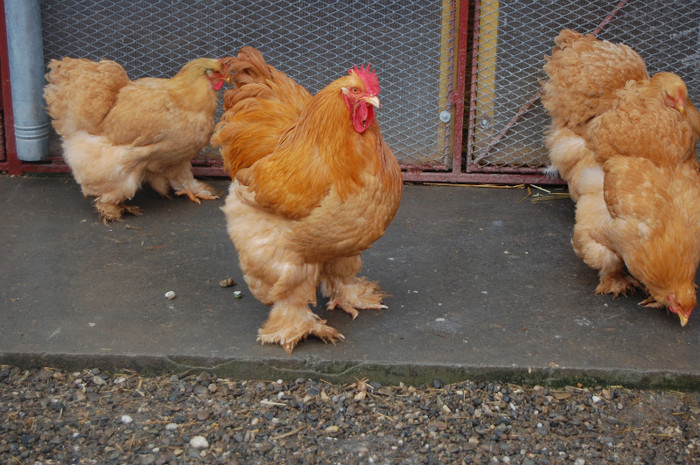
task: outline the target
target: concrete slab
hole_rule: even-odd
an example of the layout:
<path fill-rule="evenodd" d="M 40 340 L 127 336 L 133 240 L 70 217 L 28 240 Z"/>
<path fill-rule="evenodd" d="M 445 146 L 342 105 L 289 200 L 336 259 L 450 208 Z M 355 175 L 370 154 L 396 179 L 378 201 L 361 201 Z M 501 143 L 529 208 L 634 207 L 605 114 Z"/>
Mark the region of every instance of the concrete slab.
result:
<path fill-rule="evenodd" d="M 364 273 L 390 294 L 387 311 L 363 311 L 355 321 L 341 311 L 327 312 L 320 303 L 315 311 L 347 337 L 334 347 L 312 338 L 300 344 L 290 357 L 279 347 L 256 344 L 256 332 L 269 310 L 254 299 L 244 283 L 234 249 L 226 233 L 221 200 L 196 205 L 181 198 L 165 199 L 146 189 L 132 201 L 146 213 L 105 227 L 72 178 L 64 176 L 0 177 L 2 216 L 0 227 L 0 363 L 134 369 L 144 372 L 178 371 L 205 367 L 225 376 L 263 378 L 307 376 L 339 381 L 367 376 L 377 381 L 423 383 L 438 378 L 444 382 L 470 378 L 528 382 L 615 384 L 645 387 L 700 388 L 700 322 L 695 314 L 684 329 L 673 314 L 637 306 L 643 295 L 616 298 L 593 295 L 598 276 L 575 256 L 570 245 L 574 209 L 569 199 L 534 203 L 524 199 L 525 190 L 449 186 L 407 185 L 400 210 L 385 236 L 364 254 Z M 231 288 L 220 287 L 219 282 L 230 276 L 239 283 Z M 228 183 L 219 180 L 212 183 L 224 193 Z M 178 297 L 168 301 L 163 295 L 172 289 Z M 233 290 L 242 290 L 243 298 L 234 299 Z"/>

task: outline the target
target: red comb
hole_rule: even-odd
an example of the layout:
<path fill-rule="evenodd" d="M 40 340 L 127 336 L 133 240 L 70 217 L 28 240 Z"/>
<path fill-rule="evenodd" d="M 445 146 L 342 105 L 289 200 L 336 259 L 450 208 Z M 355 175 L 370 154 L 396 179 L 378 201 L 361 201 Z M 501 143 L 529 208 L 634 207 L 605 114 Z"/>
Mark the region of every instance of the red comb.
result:
<path fill-rule="evenodd" d="M 359 69 L 357 66 L 355 66 L 347 72 L 354 73 L 361 79 L 365 85 L 365 90 L 369 93 L 373 95 L 377 95 L 380 91 L 378 79 L 375 70 L 370 70 L 371 64 L 367 63 L 366 65 L 361 65 Z"/>

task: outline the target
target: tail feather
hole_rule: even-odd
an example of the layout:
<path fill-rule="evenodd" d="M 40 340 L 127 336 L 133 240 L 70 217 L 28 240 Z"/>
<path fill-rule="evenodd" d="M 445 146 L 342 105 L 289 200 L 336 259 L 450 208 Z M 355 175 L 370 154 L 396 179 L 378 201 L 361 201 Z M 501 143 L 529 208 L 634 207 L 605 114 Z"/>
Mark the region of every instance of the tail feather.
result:
<path fill-rule="evenodd" d="M 97 62 L 82 58 L 76 59 L 67 57 L 60 60 L 51 60 L 48 66 L 49 71 L 46 75 L 47 84 L 44 89 L 44 96 L 47 106 L 47 110 L 52 119 L 52 123 L 58 134 L 62 136 L 66 136 L 81 130 L 90 133 L 95 133 L 115 102 L 120 89 L 130 82 L 127 73 L 118 63 L 108 60 Z"/>
<path fill-rule="evenodd" d="M 216 127 L 211 140 L 213 146 L 219 146 L 224 165 L 232 179 L 239 170 L 248 167 L 274 150 L 282 134 L 289 128 L 295 124 L 311 97 L 307 91 L 284 73 L 267 64 L 259 51 L 251 47 L 243 47 L 237 57 L 228 59 L 226 63 L 232 71 L 234 87 L 224 93 L 224 113 Z"/>
<path fill-rule="evenodd" d="M 248 84 L 259 83 L 264 83 L 267 79 L 272 79 L 274 74 L 278 73 L 275 69 L 267 64 L 262 55 L 257 49 L 246 46 L 241 49 L 237 57 L 229 59 L 226 64 L 231 68 L 234 89 L 226 91 L 224 97 L 234 95 L 236 89 Z M 224 98 L 224 110 L 227 110 L 232 105 L 228 105 L 226 98 Z"/>

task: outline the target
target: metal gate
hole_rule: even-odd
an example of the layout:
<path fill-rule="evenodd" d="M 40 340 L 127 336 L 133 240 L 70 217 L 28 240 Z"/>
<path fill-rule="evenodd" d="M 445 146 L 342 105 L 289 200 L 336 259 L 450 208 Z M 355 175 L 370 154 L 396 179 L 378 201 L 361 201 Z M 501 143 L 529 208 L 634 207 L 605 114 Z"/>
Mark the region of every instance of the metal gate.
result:
<path fill-rule="evenodd" d="M 565 2 L 553 0 L 356 0 L 352 1 L 328 0 L 194 0 L 41 0 L 41 10 L 45 61 L 66 56 L 113 59 L 123 65 L 131 78 L 173 75 L 185 62 L 199 56 L 217 57 L 235 54 L 243 44 L 260 48 L 268 62 L 297 80 L 313 93 L 344 73 L 352 65 L 370 61 L 377 70 L 382 88 L 382 110 L 377 114 L 384 135 L 400 161 L 407 181 L 426 181 L 519 183 L 523 182 L 556 183 L 562 180 L 543 177 L 541 173 L 548 160 L 542 137 L 548 122 L 538 97 L 543 71 L 544 56 L 551 52 L 554 38 L 564 26 L 583 32 L 598 32 L 600 38 L 627 43 L 643 56 L 651 73 L 665 69 L 682 75 L 695 101 L 700 101 L 700 1 L 582 0 Z M 51 135 L 50 158 L 42 163 L 18 163 L 8 140 L 8 153 L 0 168 L 11 172 L 42 171 L 67 171 L 55 133 Z M 223 175 L 219 158 L 210 148 L 195 160 L 196 174 Z M 0 53 L 6 83 L 7 67 Z"/>
<path fill-rule="evenodd" d="M 545 55 L 551 54 L 554 39 L 562 28 L 568 28 L 587 33 L 596 33 L 599 38 L 629 45 L 643 57 L 651 74 L 661 71 L 674 71 L 687 82 L 692 101 L 699 102 L 700 95 L 700 2 L 680 0 L 652 1 L 631 0 L 619 1 L 602 0 L 569 2 L 555 0 L 533 1 L 509 1 L 483 0 L 476 3 L 473 18 L 474 35 L 467 124 L 467 136 L 465 140 L 466 171 L 470 173 L 540 173 L 547 163 L 547 153 L 543 143 L 543 131 L 549 121 L 539 101 L 539 89 L 546 76 L 542 68 Z"/>

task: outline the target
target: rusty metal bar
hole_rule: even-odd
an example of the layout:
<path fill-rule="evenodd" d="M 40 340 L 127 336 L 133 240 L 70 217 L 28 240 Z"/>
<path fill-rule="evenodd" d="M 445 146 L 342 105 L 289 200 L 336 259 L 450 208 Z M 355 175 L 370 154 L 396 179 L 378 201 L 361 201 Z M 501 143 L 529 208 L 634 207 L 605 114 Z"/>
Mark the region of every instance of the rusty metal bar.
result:
<path fill-rule="evenodd" d="M 453 129 L 453 149 L 452 172 L 457 173 L 462 171 L 463 148 L 464 106 L 466 79 L 467 47 L 469 18 L 469 10 L 470 4 L 469 0 L 459 0 L 457 14 L 458 18 L 456 23 L 457 31 L 457 42 L 456 47 L 457 51 L 454 55 L 456 58 L 455 66 L 452 68 L 456 70 L 456 77 L 455 88 L 453 96 L 453 101 L 455 105 L 455 119 Z"/>
<path fill-rule="evenodd" d="M 473 52 L 470 75 L 471 77 L 469 89 L 470 100 L 469 107 L 468 130 L 467 141 L 466 166 L 466 170 L 469 171 L 469 160 L 472 158 L 474 137 L 474 123 L 476 119 L 476 91 L 478 72 L 478 59 L 477 54 L 479 39 L 479 30 L 478 25 L 480 18 L 480 0 L 476 0 L 474 12 L 474 17 L 472 20 L 474 31 L 472 41 L 472 48 Z"/>
<path fill-rule="evenodd" d="M 560 185 L 564 184 L 560 178 L 547 176 L 540 174 L 523 174 L 515 173 L 511 174 L 499 173 L 472 173 L 462 172 L 458 173 L 450 172 L 445 173 L 437 172 L 426 172 L 416 173 L 404 172 L 403 177 L 405 182 L 415 182 L 427 183 L 436 182 L 459 183 L 500 184 L 531 184 L 554 185 Z"/>

